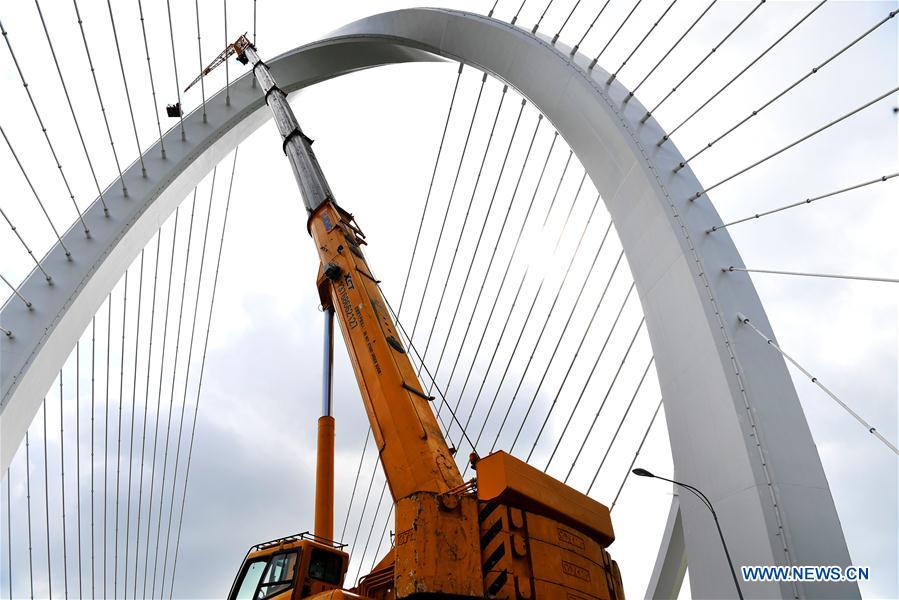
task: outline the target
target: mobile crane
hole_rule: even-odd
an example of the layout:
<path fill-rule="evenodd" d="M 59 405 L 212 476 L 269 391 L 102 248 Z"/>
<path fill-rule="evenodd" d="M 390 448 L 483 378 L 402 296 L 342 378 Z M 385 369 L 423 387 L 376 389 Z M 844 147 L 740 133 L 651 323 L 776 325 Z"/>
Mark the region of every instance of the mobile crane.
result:
<path fill-rule="evenodd" d="M 241 564 L 228 599 L 329 599 L 474 598 L 616 600 L 624 598 L 618 566 L 605 549 L 615 540 L 608 508 L 501 450 L 482 458 L 470 455 L 477 478 L 464 482 L 429 403 L 434 399 L 425 394 L 362 250 L 367 240 L 352 215 L 337 204 L 308 139 L 266 64 L 243 35 L 216 58 L 191 85 L 232 56 L 251 66 L 278 128 L 308 214 L 307 229 L 313 239 L 321 262 L 316 284 L 325 317 L 323 408 L 318 427 L 314 532 L 290 536 L 253 546 Z M 352 590 L 343 588 L 350 555 L 333 538 L 334 422 L 331 412 L 331 378 L 333 319 L 336 314 L 345 341 L 395 507 L 394 546 Z"/>

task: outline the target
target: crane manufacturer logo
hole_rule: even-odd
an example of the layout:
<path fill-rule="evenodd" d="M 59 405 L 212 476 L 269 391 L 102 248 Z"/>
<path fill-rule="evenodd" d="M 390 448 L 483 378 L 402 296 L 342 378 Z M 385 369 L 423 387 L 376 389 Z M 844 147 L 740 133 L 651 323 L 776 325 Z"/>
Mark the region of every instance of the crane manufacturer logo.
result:
<path fill-rule="evenodd" d="M 562 563 L 562 572 L 567 575 L 580 579 L 586 582 L 590 581 L 590 572 L 585 568 L 563 560 Z"/>
<path fill-rule="evenodd" d="M 585 549 L 585 542 L 583 538 L 573 533 L 561 528 L 558 528 L 558 538 L 560 542 L 577 548 L 582 550 Z"/>
<path fill-rule="evenodd" d="M 352 303 L 348 296 L 348 289 L 355 289 L 351 278 L 347 273 L 342 281 L 339 281 L 336 286 L 341 305 L 346 317 L 348 325 L 352 329 L 358 326 L 358 321 L 355 316 Z"/>

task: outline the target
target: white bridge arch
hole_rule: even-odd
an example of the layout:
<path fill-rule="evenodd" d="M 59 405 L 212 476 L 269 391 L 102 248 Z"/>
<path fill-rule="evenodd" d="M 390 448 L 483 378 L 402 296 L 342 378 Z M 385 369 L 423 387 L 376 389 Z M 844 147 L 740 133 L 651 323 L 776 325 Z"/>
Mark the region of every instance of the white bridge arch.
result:
<path fill-rule="evenodd" d="M 288 52 L 267 63 L 287 94 L 335 76 L 379 65 L 450 58 L 481 69 L 514 87 L 549 119 L 581 161 L 610 212 L 625 251 L 643 308 L 665 406 L 676 476 L 703 489 L 716 506 L 736 564 L 849 565 L 849 554 L 822 465 L 783 358 L 738 323 L 738 312 L 770 331 L 760 299 L 746 273 L 722 273 L 720 266 L 743 264 L 726 230 L 707 236 L 705 232 L 722 221 L 706 195 L 690 200 L 702 187 L 689 167 L 673 172 L 682 157 L 673 144 L 655 145 L 664 133 L 654 119 L 639 123 L 646 109 L 617 81 L 607 86 L 608 73 L 566 48 L 503 22 L 470 13 L 437 9 L 409 9 L 370 17 L 346 26 L 326 39 Z M 199 109 L 184 118 L 185 140 L 177 126 L 164 135 L 167 157 L 163 160 L 156 144 L 145 153 L 146 178 L 136 162 L 124 174 L 128 197 L 115 182 L 105 193 L 109 217 L 97 200 L 83 215 L 93 237 L 87 239 L 74 225 L 64 236 L 72 261 L 58 243 L 41 262 L 55 277 L 49 286 L 40 271 L 33 271 L 19 289 L 34 305 L 30 310 L 13 298 L 0 309 L 0 324 L 14 335 L 0 341 L 0 468 L 6 469 L 66 357 L 115 282 L 191 189 L 230 151 L 271 116 L 249 72 L 230 84 L 230 105 L 222 91 L 206 100 L 207 122 Z M 692 592 L 699 597 L 733 596 L 733 583 L 706 507 L 691 497 L 675 498 L 649 593 L 676 594 L 689 556 Z M 753 594 L 762 597 L 858 597 L 856 584 L 769 584 L 753 584 Z"/>

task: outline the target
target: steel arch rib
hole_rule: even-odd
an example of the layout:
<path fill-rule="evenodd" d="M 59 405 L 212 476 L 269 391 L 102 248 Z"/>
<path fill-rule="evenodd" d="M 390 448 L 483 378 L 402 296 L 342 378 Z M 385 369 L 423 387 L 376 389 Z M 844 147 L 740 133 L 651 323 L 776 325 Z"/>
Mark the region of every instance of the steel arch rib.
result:
<path fill-rule="evenodd" d="M 655 146 L 664 133 L 654 119 L 638 123 L 646 109 L 634 98 L 624 103 L 628 91 L 598 66 L 588 70 L 589 59 L 507 23 L 469 13 L 438 9 L 408 9 L 369 17 L 342 28 L 324 40 L 287 52 L 268 62 L 287 93 L 342 74 L 381 65 L 448 58 L 483 69 L 512 86 L 546 115 L 578 156 L 607 205 L 623 245 L 643 307 L 665 405 L 676 476 L 701 488 L 714 502 L 738 565 L 849 565 L 850 557 L 822 466 L 784 360 L 739 326 L 736 315 L 741 311 L 770 332 L 762 305 L 747 273 L 722 273 L 719 266 L 743 264 L 726 229 L 707 236 L 704 231 L 723 223 L 706 195 L 691 203 L 688 198 L 702 188 L 689 166 L 673 174 L 682 157 L 672 143 Z M 130 195 L 124 198 L 117 184 L 105 191 L 111 217 L 107 217 L 97 201 L 83 215 L 94 236 L 88 240 L 73 226 L 64 237 L 74 259 L 67 261 L 61 247 L 55 246 L 41 262 L 55 279 L 49 287 L 39 272 L 32 272 L 20 289 L 35 307 L 30 312 L 19 302 L 8 301 L 0 312 L 0 323 L 15 336 L 0 341 L 0 471 L 9 464 L 43 397 L 82 331 L 126 268 L 178 204 L 212 167 L 270 116 L 247 73 L 231 84 L 229 106 L 222 91 L 207 100 L 208 123 L 197 110 L 184 119 L 185 141 L 176 126 L 165 135 L 167 159 L 163 160 L 156 145 L 145 153 L 148 175 L 144 178 L 137 163 L 123 175 Z M 733 584 L 706 508 L 689 497 L 681 497 L 681 512 L 693 594 L 701 598 L 734 596 Z M 796 591 L 808 597 L 858 597 L 856 584 L 804 584 Z M 752 584 L 753 597 L 792 597 L 792 585 Z"/>

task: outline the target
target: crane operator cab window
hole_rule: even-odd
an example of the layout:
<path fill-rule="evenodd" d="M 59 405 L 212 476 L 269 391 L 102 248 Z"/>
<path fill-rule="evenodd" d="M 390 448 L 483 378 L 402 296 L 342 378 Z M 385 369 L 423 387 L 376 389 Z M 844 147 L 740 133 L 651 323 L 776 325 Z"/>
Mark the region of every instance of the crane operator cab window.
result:
<path fill-rule="evenodd" d="M 339 585 L 341 582 L 341 577 L 343 573 L 343 562 L 341 556 L 326 551 L 318 548 L 312 548 L 310 562 L 308 572 L 310 577 L 325 582 Z"/>
<path fill-rule="evenodd" d="M 281 553 L 248 562 L 235 598 L 239 600 L 263 600 L 271 598 L 292 588 L 295 580 L 299 555 L 297 550 Z"/>

